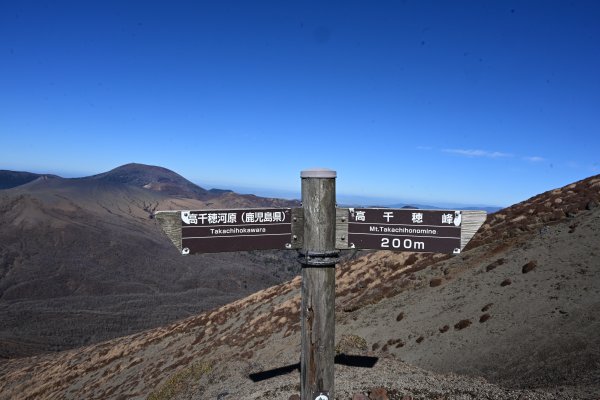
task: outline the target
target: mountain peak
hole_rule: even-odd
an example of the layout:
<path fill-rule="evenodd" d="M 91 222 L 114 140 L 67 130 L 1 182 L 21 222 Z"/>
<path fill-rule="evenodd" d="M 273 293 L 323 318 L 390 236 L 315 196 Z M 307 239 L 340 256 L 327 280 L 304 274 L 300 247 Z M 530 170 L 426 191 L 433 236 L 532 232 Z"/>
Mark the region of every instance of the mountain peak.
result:
<path fill-rule="evenodd" d="M 113 169 L 107 172 L 91 176 L 83 179 L 98 180 L 114 183 L 126 184 L 150 190 L 164 193 L 169 195 L 193 198 L 204 198 L 208 193 L 208 191 L 186 179 L 175 172 L 163 167 L 149 165 L 136 163 L 129 163 Z"/>

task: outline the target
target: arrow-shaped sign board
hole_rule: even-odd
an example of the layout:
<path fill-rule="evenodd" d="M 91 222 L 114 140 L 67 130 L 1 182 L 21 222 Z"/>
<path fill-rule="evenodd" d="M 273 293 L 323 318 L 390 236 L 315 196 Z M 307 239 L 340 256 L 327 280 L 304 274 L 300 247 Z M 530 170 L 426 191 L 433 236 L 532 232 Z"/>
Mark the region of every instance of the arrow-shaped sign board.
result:
<path fill-rule="evenodd" d="M 419 252 L 429 252 L 459 254 L 486 219 L 486 211 L 434 210 L 410 209 L 368 208 L 350 208 L 337 210 L 336 248 L 341 249 L 374 249 Z"/>
<path fill-rule="evenodd" d="M 301 171 L 303 207 L 299 208 L 277 208 L 182 211 L 159 211 L 154 215 L 169 238 L 182 254 L 205 253 L 271 249 L 301 249 L 302 277 L 301 338 L 301 400 L 326 400 L 334 397 L 334 381 L 335 269 L 340 249 L 374 249 L 417 252 L 460 253 L 486 219 L 486 212 L 477 211 L 365 208 L 335 208 L 335 171 L 323 169 Z"/>
<path fill-rule="evenodd" d="M 292 249 L 302 245 L 297 236 L 292 233 L 292 224 L 298 221 L 300 214 L 291 208 L 256 208 L 251 209 L 160 211 L 155 214 L 156 219 L 160 222 L 167 235 L 183 255 L 199 253 L 208 253 L 274 249 Z"/>
<path fill-rule="evenodd" d="M 336 213 L 336 248 L 341 250 L 346 249 L 373 249 L 399 251 L 448 253 L 455 254 L 460 253 L 486 219 L 486 213 L 482 211 L 369 208 L 337 208 Z M 301 249 L 303 241 L 303 208 L 254 208 L 253 209 L 158 211 L 155 216 L 168 236 L 183 255 L 191 254 L 272 249 Z"/>

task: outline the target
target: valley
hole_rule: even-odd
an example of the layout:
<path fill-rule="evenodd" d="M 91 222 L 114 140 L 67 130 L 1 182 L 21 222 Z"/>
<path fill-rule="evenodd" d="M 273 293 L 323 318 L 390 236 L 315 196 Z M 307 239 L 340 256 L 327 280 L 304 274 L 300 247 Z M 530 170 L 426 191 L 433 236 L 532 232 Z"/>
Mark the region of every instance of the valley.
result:
<path fill-rule="evenodd" d="M 25 184 L 0 192 L 0 318 L 3 322 L 0 331 L 0 358 L 13 358 L 74 348 L 152 328 L 216 307 L 291 278 L 299 271 L 294 255 L 276 251 L 209 254 L 193 258 L 181 257 L 161 231 L 151 214 L 157 209 L 179 209 L 236 207 L 240 204 L 258 206 L 285 202 L 224 191 L 216 194 L 199 187 L 170 171 L 150 166 L 130 165 L 90 178 L 66 179 L 50 176 L 40 176 Z"/>
<path fill-rule="evenodd" d="M 345 400 L 362 393 L 386 392 L 391 399 L 557 399 L 596 399 L 600 389 L 600 320 L 596 317 L 600 311 L 600 175 L 540 194 L 490 215 L 461 255 L 380 251 L 351 253 L 336 266 L 336 352 L 342 359 L 355 356 L 376 360 L 373 366 L 336 364 L 336 399 Z M 241 399 L 289 399 L 299 393 L 300 311 L 300 279 L 291 268 L 278 271 L 283 281 L 261 289 L 247 274 L 248 294 L 197 311 L 189 300 L 188 316 L 152 329 L 129 333 L 121 331 L 122 336 L 51 354 L 13 358 L 0 362 L 0 399 L 29 398 Z M 196 263 L 216 264 L 228 281 L 214 272 L 194 279 L 190 265 L 168 269 L 176 279 L 158 278 L 169 257 L 159 258 L 161 267 L 140 271 L 129 267 L 129 278 L 121 279 L 114 303 L 107 302 L 100 311 L 81 313 L 86 307 L 73 306 L 73 321 L 85 318 L 119 322 L 117 314 L 159 308 L 154 317 L 159 324 L 161 312 L 175 316 L 177 308 L 209 281 L 213 288 L 202 293 L 207 296 L 239 290 L 245 284 L 231 265 L 243 259 L 257 266 L 271 263 L 282 266 L 281 255 L 249 253 L 234 254 L 220 262 L 208 255 L 188 257 Z M 147 216 L 131 222 L 141 234 L 138 247 L 120 247 L 116 236 L 101 239 L 110 251 L 89 247 L 85 255 L 100 261 L 109 254 L 132 252 L 139 258 L 153 245 L 166 254 L 178 255 L 172 245 L 141 228 L 154 224 Z M 28 302 L 4 299 L 44 292 L 31 273 L 31 287 L 13 284 L 4 289 L 2 302 L 26 314 Z M 75 285 L 64 285 L 62 290 L 89 298 L 117 286 L 116 280 L 104 287 L 88 284 L 82 275 Z M 60 297 L 49 303 L 57 309 L 69 309 Z M 184 289 L 167 302 L 169 287 Z M 36 318 L 46 320 L 54 314 L 38 312 Z M 52 269 L 55 277 L 70 269 Z M 15 325 L 20 321 L 16 311 L 11 318 Z M 15 347 L 27 351 L 26 340 Z M 15 345 L 6 337 L 4 349 Z M 63 240 L 78 242 L 66 233 Z M 71 261 L 84 254 L 73 253 Z M 33 243 L 43 246 L 42 237 Z"/>

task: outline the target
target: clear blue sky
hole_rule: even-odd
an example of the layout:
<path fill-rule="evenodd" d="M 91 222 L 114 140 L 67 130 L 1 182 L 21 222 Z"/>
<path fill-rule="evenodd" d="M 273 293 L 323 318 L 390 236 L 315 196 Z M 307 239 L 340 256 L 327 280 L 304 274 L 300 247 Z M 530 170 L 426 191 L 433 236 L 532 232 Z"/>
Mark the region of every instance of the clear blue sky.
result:
<path fill-rule="evenodd" d="M 600 1 L 346 1 L 336 2 L 272 1 L 100 1 L 0 2 L 0 169 L 52 172 L 68 177 L 100 173 L 130 161 L 165 166 L 206 187 L 263 188 L 279 191 L 299 191 L 301 170 L 317 166 L 338 170 L 337 193 L 422 202 L 509 205 L 539 193 L 600 172 Z"/>

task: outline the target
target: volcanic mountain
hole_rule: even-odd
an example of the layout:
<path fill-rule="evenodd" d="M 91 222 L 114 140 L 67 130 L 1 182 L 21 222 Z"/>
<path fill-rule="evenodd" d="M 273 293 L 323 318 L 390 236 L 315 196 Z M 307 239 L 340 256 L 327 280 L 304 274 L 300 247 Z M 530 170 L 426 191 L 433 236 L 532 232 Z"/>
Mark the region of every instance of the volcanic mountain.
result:
<path fill-rule="evenodd" d="M 368 393 L 371 399 L 597 399 L 600 392 L 600 245 L 600 175 L 539 195 L 491 215 L 465 250 L 457 256 L 408 253 L 372 252 L 349 257 L 336 266 L 336 351 L 347 358 L 353 355 L 377 359 L 372 368 L 336 364 L 336 399 L 344 400 Z M 288 399 L 299 391 L 298 361 L 300 353 L 300 277 L 255 293 L 247 297 L 160 328 L 56 354 L 10 360 L 0 364 L 0 399 L 16 398 L 159 399 Z"/>
<path fill-rule="evenodd" d="M 168 195 L 188 198 L 205 199 L 210 196 L 208 191 L 184 178 L 180 175 L 172 171 L 162 167 L 131 163 L 116 168 L 110 171 L 82 179 L 106 182 L 124 184 L 164 193 Z"/>
<path fill-rule="evenodd" d="M 285 252 L 216 254 L 191 258 L 181 257 L 151 217 L 156 209 L 198 209 L 245 206 L 274 206 L 297 205 L 298 202 L 241 195 L 227 191 L 212 192 L 199 187 L 167 169 L 130 163 L 103 174 L 85 178 L 67 179 L 49 175 L 41 175 L 21 185 L 0 192 L 0 347 L 0 359 L 71 348 L 158 326 L 221 305 L 292 277 L 298 272 L 294 257 Z M 3 177 L 16 176 L 4 172 Z"/>

